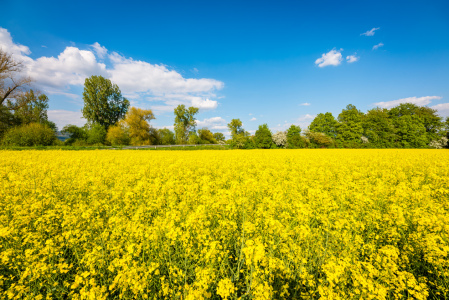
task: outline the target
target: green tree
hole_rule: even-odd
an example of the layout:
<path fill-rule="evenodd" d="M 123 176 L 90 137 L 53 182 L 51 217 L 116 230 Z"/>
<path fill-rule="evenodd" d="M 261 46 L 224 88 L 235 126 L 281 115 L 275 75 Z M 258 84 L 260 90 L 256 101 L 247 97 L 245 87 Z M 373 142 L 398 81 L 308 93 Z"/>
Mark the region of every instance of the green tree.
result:
<path fill-rule="evenodd" d="M 273 143 L 272 138 L 272 134 L 267 124 L 262 124 L 264 125 L 259 125 L 258 129 L 255 134 L 254 138 L 254 142 L 257 148 L 268 149 L 272 147 Z"/>
<path fill-rule="evenodd" d="M 230 123 L 227 125 L 231 133 L 231 137 L 234 138 L 234 136 L 244 134 L 244 130 L 242 127 L 242 121 L 239 119 L 232 119 Z"/>
<path fill-rule="evenodd" d="M 363 134 L 363 118 L 364 114 L 360 111 L 353 105 L 349 103 L 346 108 L 342 110 L 338 117 L 337 135 L 336 138 L 340 146 L 347 147 L 356 148 L 362 143 L 361 138 Z"/>
<path fill-rule="evenodd" d="M 321 113 L 316 116 L 309 126 L 309 130 L 313 132 L 319 132 L 323 133 L 332 138 L 336 138 L 338 122 L 330 112 L 326 112 L 325 114 Z"/>
<path fill-rule="evenodd" d="M 69 137 L 65 142 L 65 144 L 70 145 L 71 145 L 78 140 L 79 141 L 86 141 L 87 139 L 87 133 L 85 129 L 86 128 L 78 127 L 79 126 L 68 124 L 70 125 L 66 125 L 62 130 L 61 133 L 68 135 L 69 135 Z"/>
<path fill-rule="evenodd" d="M 306 131 L 305 134 L 309 142 L 308 145 L 311 148 L 324 148 L 333 147 L 334 141 L 332 138 L 323 133 L 319 132 Z"/>
<path fill-rule="evenodd" d="M 11 112 L 8 108 L 4 106 L 0 106 L 0 139 L 2 138 L 4 134 L 8 129 L 13 127 L 18 126 L 21 124 L 21 120 Z"/>
<path fill-rule="evenodd" d="M 173 132 L 166 128 L 162 128 L 164 129 L 158 129 L 159 144 L 162 145 L 171 145 L 175 144 L 175 135 Z"/>
<path fill-rule="evenodd" d="M 195 114 L 198 114 L 199 109 L 195 107 L 189 107 L 188 109 L 183 105 L 179 105 L 174 109 L 175 119 L 174 127 L 175 129 L 175 135 L 177 144 L 185 144 L 189 138 L 190 132 L 195 130 L 196 123 Z"/>
<path fill-rule="evenodd" d="M 83 115 L 90 123 L 97 123 L 105 127 L 106 131 L 111 126 L 116 124 L 119 120 L 123 118 L 127 112 L 130 104 L 128 100 L 122 96 L 121 92 L 118 86 L 102 76 L 96 76 L 95 75 L 85 79 L 84 90 L 83 94 L 84 106 L 82 110 Z"/>
<path fill-rule="evenodd" d="M 201 142 L 201 141 L 197 133 L 195 132 L 197 131 L 190 131 L 189 137 L 188 140 L 188 144 L 194 145 L 196 144 L 200 144 Z"/>
<path fill-rule="evenodd" d="M 394 125 L 388 114 L 388 109 L 382 108 L 375 108 L 370 110 L 366 113 L 364 117 L 362 126 L 364 131 L 364 136 L 368 138 L 369 144 L 371 147 L 382 148 L 387 148 L 394 147 L 394 144 L 397 138 Z"/>
<path fill-rule="evenodd" d="M 99 124 L 95 123 L 88 126 L 86 124 L 85 129 L 86 134 L 87 132 L 87 138 L 86 140 L 89 145 L 100 144 L 104 144 L 106 140 L 107 132 L 105 128 Z"/>
<path fill-rule="evenodd" d="M 441 130 L 444 125 L 442 121 L 442 118 L 437 115 L 436 110 L 426 107 L 421 107 L 411 103 L 403 103 L 391 109 L 390 109 L 388 113 L 394 125 L 398 137 L 397 138 L 398 146 L 409 148 L 417 148 L 424 147 L 429 144 L 433 140 L 438 140 L 441 136 Z"/>
<path fill-rule="evenodd" d="M 213 134 L 213 138 L 217 141 L 219 142 L 223 142 L 225 141 L 225 137 L 223 133 L 219 132 L 217 132 Z"/>
<path fill-rule="evenodd" d="M 292 125 L 291 125 L 287 131 L 287 147 L 292 149 L 299 148 L 304 148 L 305 144 L 304 140 L 301 135 L 301 130 L 300 126 Z"/>
<path fill-rule="evenodd" d="M 207 128 L 203 128 L 198 130 L 198 135 L 201 141 L 201 143 L 208 144 L 216 144 L 217 142 L 214 137 L 212 132 Z"/>

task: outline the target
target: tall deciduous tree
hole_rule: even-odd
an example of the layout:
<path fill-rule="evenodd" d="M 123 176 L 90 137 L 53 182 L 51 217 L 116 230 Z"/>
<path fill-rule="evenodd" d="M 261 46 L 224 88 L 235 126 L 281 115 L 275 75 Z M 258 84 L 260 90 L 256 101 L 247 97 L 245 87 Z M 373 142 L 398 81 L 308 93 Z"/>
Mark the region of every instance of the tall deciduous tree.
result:
<path fill-rule="evenodd" d="M 273 143 L 272 138 L 272 134 L 267 124 L 262 124 L 264 125 L 259 125 L 258 130 L 256 130 L 254 138 L 254 141 L 257 148 L 268 149 L 272 147 Z"/>
<path fill-rule="evenodd" d="M 23 94 L 26 91 L 31 80 L 30 77 L 20 76 L 20 72 L 22 71 L 23 67 L 23 63 L 14 59 L 12 55 L 0 49 L 0 106 L 8 105 L 8 110 L 14 110 L 20 107 L 16 102 L 17 98 Z"/>
<path fill-rule="evenodd" d="M 213 137 L 216 141 L 221 142 L 219 141 L 223 142 L 225 141 L 225 137 L 223 133 L 219 132 L 217 132 L 213 134 Z"/>
<path fill-rule="evenodd" d="M 332 138 L 336 137 L 338 122 L 330 112 L 326 112 L 325 114 L 321 113 L 316 116 L 309 126 L 309 130 L 313 132 L 319 132 L 323 133 Z"/>
<path fill-rule="evenodd" d="M 242 121 L 239 119 L 232 119 L 230 123 L 227 125 L 231 133 L 231 137 L 233 138 L 237 135 L 243 134 L 244 133 L 244 129 L 242 127 Z"/>
<path fill-rule="evenodd" d="M 128 130 L 129 135 L 131 143 L 134 145 L 151 144 L 150 140 L 154 129 L 150 126 L 149 121 L 155 119 L 153 112 L 150 110 L 146 110 L 138 108 L 131 107 L 122 121 L 120 121 Z"/>
<path fill-rule="evenodd" d="M 162 128 L 164 129 L 158 129 L 159 144 L 164 145 L 170 145 L 175 144 L 175 134 L 170 130 L 166 128 Z"/>
<path fill-rule="evenodd" d="M 290 148 L 304 148 L 305 145 L 304 140 L 301 136 L 301 130 L 300 126 L 292 125 L 291 125 L 287 131 L 287 147 Z"/>
<path fill-rule="evenodd" d="M 97 76 L 93 75 L 85 80 L 83 96 L 84 102 L 84 107 L 82 110 L 83 116 L 90 122 L 99 124 L 103 126 L 107 129 L 118 122 L 119 120 L 123 118 L 128 110 L 130 104 L 128 100 L 122 96 L 121 92 L 118 86 L 102 76 Z"/>
<path fill-rule="evenodd" d="M 339 123 L 337 127 L 337 140 L 342 146 L 349 147 L 355 147 L 362 142 L 361 138 L 363 134 L 363 129 L 362 125 L 363 119 L 364 114 L 360 111 L 353 105 L 349 103 L 343 111 L 339 114 L 338 119 Z"/>
<path fill-rule="evenodd" d="M 179 105 L 174 109 L 175 121 L 174 125 L 176 140 L 177 144 L 185 144 L 189 138 L 190 132 L 195 130 L 196 123 L 195 114 L 198 114 L 199 109 L 195 107 L 186 108 L 185 105 Z"/>
<path fill-rule="evenodd" d="M 363 121 L 364 136 L 367 138 L 369 143 L 371 147 L 381 148 L 385 148 L 394 147 L 394 144 L 397 138 L 394 125 L 389 117 L 388 113 L 388 109 L 382 108 L 375 108 L 368 111 L 365 115 Z"/>

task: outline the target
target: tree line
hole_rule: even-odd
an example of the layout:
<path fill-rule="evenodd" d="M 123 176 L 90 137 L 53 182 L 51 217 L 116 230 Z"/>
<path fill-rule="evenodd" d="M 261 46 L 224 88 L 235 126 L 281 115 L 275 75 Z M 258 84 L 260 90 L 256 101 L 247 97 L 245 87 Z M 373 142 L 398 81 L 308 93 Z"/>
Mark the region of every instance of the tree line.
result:
<path fill-rule="evenodd" d="M 32 80 L 20 75 L 22 64 L 0 49 L 0 137 L 2 145 L 28 146 L 61 144 L 78 146 L 97 145 L 160 145 L 183 144 L 228 144 L 233 148 L 241 149 L 300 148 L 448 148 L 449 129 L 449 118 L 443 119 L 431 108 L 410 103 L 401 104 L 390 109 L 382 108 L 374 108 L 364 113 L 351 104 L 345 107 L 336 118 L 329 112 L 318 114 L 305 131 L 295 124 L 286 130 L 272 133 L 267 124 L 260 125 L 253 136 L 245 130 L 241 119 L 233 119 L 227 124 L 231 137 L 226 141 L 224 134 L 219 132 L 212 133 L 207 127 L 196 130 L 196 115 L 200 109 L 178 105 L 174 110 L 174 132 L 166 128 L 160 129 L 153 128 L 149 122 L 156 118 L 151 110 L 134 107 L 130 107 L 130 101 L 123 96 L 118 86 L 102 76 L 92 76 L 85 79 L 83 95 L 84 106 L 81 113 L 88 122 L 83 126 L 67 125 L 60 131 L 68 137 L 63 143 L 56 138 L 57 129 L 55 124 L 49 120 L 47 114 L 49 98 L 44 94 L 28 87 Z"/>

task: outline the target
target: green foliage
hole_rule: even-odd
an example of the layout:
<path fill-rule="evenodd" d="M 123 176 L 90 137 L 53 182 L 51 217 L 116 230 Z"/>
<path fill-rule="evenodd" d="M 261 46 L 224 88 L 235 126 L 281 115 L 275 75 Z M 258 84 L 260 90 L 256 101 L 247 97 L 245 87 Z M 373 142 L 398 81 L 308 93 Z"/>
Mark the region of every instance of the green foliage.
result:
<path fill-rule="evenodd" d="M 157 130 L 158 138 L 158 144 L 163 145 L 171 145 L 175 144 L 175 135 L 173 132 L 166 128 L 162 128 L 164 129 L 159 129 Z"/>
<path fill-rule="evenodd" d="M 111 126 L 116 124 L 119 120 L 123 118 L 128 110 L 130 104 L 128 100 L 122 96 L 121 92 L 118 86 L 102 76 L 96 76 L 95 75 L 85 79 L 83 96 L 84 102 L 84 107 L 82 110 L 83 115 L 90 123 L 97 123 L 103 126 L 106 130 Z"/>
<path fill-rule="evenodd" d="M 398 138 L 397 142 L 399 147 L 408 148 L 422 148 L 427 146 L 430 142 L 426 135 L 426 129 L 423 123 L 420 118 L 416 115 L 401 115 L 403 116 L 393 119 L 393 124 L 395 125 L 396 131 Z"/>
<path fill-rule="evenodd" d="M 339 123 L 336 129 L 337 133 L 336 137 L 337 141 L 341 146 L 349 148 L 355 148 L 359 147 L 362 142 L 361 138 L 363 135 L 363 120 L 364 114 L 360 111 L 353 105 L 349 103 L 343 111 L 339 114 L 338 119 Z"/>
<path fill-rule="evenodd" d="M 79 126 L 69 124 L 64 127 L 61 132 L 62 134 L 69 135 L 69 138 L 65 141 L 65 145 L 72 145 L 78 140 L 83 140 L 83 141 L 87 140 L 87 133 L 85 129 L 86 128 L 77 127 Z"/>
<path fill-rule="evenodd" d="M 313 132 L 319 132 L 323 133 L 332 138 L 335 138 L 337 134 L 337 129 L 338 123 L 337 121 L 331 113 L 327 112 L 325 114 L 321 113 L 317 115 L 309 126 L 309 130 Z"/>
<path fill-rule="evenodd" d="M 225 137 L 223 133 L 219 132 L 217 132 L 213 134 L 213 137 L 216 141 L 221 142 L 219 141 L 223 142 L 225 141 Z"/>
<path fill-rule="evenodd" d="M 203 128 L 198 130 L 198 135 L 200 139 L 202 144 L 216 144 L 217 142 L 212 133 L 208 128 Z"/>
<path fill-rule="evenodd" d="M 272 134 L 267 124 L 262 124 L 264 125 L 259 125 L 258 129 L 255 134 L 254 141 L 255 144 L 257 148 L 268 149 L 272 147 L 273 143 L 272 138 Z"/>
<path fill-rule="evenodd" d="M 334 143 L 333 139 L 325 134 L 323 133 L 318 132 L 306 131 L 305 134 L 308 140 L 308 147 L 311 148 L 326 148 L 333 147 Z"/>
<path fill-rule="evenodd" d="M 44 94 L 40 94 L 36 93 L 32 90 L 30 90 L 18 97 L 18 98 L 14 106 L 19 107 L 14 111 L 14 115 L 20 120 L 22 124 L 39 123 L 44 123 L 48 122 L 47 111 L 49 107 L 49 98 Z"/>
<path fill-rule="evenodd" d="M 31 124 L 26 124 L 9 129 L 4 135 L 2 140 L 2 144 L 6 146 L 45 146 L 52 145 L 56 142 L 56 137 L 55 133 L 51 128 L 46 125 L 38 123 L 29 123 Z"/>
<path fill-rule="evenodd" d="M 175 121 L 174 125 L 175 131 L 175 136 L 177 144 L 185 144 L 189 138 L 190 132 L 195 130 L 196 123 L 195 114 L 197 114 L 200 108 L 192 107 L 186 108 L 185 105 L 179 105 L 174 109 Z"/>
<path fill-rule="evenodd" d="M 397 138 L 395 132 L 396 130 L 392 121 L 389 117 L 387 109 L 383 108 L 375 108 L 368 111 L 365 115 L 364 120 L 362 125 L 364 132 L 364 136 L 368 138 L 369 143 L 370 147 L 377 148 L 390 148 L 395 146 L 395 142 Z"/>
<path fill-rule="evenodd" d="M 244 130 L 242 127 L 242 123 L 240 119 L 232 119 L 230 123 L 227 125 L 231 133 L 231 137 L 234 138 L 234 136 L 244 134 Z"/>
<path fill-rule="evenodd" d="M 303 138 L 300 134 L 301 134 L 301 130 L 300 126 L 292 125 L 291 125 L 287 131 L 287 148 L 293 149 L 300 148 L 304 148 L 305 146 L 305 142 Z"/>
<path fill-rule="evenodd" d="M 107 132 L 105 128 L 101 125 L 97 123 L 94 123 L 87 127 L 85 131 L 87 132 L 87 144 L 92 145 L 104 144 L 106 140 Z"/>
<path fill-rule="evenodd" d="M 195 131 L 191 131 L 189 136 L 188 141 L 187 143 L 193 145 L 197 144 L 201 144 L 201 140 Z"/>
<path fill-rule="evenodd" d="M 21 124 L 21 120 L 16 116 L 9 111 L 5 106 L 0 106 L 0 139 L 1 139 L 5 132 L 9 129 L 15 126 L 17 126 Z"/>

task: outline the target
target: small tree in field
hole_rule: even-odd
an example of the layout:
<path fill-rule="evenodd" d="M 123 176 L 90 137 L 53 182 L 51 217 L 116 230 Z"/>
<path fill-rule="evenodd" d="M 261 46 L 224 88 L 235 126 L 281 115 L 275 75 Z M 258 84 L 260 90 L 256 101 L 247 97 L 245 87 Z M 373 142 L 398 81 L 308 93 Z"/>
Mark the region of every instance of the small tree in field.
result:
<path fill-rule="evenodd" d="M 263 124 L 262 126 L 261 124 L 255 134 L 254 141 L 257 148 L 267 149 L 271 148 L 273 143 L 272 139 L 272 135 L 270 129 L 269 129 L 267 124 Z"/>

